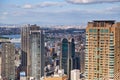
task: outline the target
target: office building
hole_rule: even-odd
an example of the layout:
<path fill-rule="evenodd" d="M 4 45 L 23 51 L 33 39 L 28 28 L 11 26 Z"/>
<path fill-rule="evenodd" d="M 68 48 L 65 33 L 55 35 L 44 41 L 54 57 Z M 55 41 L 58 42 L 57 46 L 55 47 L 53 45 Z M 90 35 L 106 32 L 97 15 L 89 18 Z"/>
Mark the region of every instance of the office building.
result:
<path fill-rule="evenodd" d="M 73 69 L 79 69 L 80 70 L 81 69 L 81 65 L 83 65 L 79 62 L 81 62 L 80 56 L 77 52 L 74 58 L 73 57 L 73 62 L 72 67 L 73 65 Z"/>
<path fill-rule="evenodd" d="M 2 46 L 1 50 L 2 52 L 2 74 L 1 72 L 3 80 L 15 80 L 15 62 L 14 64 L 15 56 L 15 49 L 14 44 L 10 43 L 3 43 Z"/>
<path fill-rule="evenodd" d="M 30 34 L 30 38 L 31 42 L 30 40 L 31 48 L 30 46 L 31 50 L 31 75 L 30 76 L 35 78 L 35 80 L 40 80 L 41 77 L 44 76 L 44 72 L 45 62 L 44 56 L 45 58 L 44 54 L 45 56 L 44 51 L 44 36 L 42 30 L 38 29 L 40 28 L 36 29 L 38 26 L 31 26 Z"/>
<path fill-rule="evenodd" d="M 68 62 L 67 64 L 68 56 L 68 41 L 65 37 L 62 41 L 62 46 L 61 44 L 62 52 L 61 50 L 62 53 L 60 57 L 61 58 L 60 60 L 61 64 L 60 62 L 60 68 L 63 69 L 64 69 L 64 73 L 67 74 L 67 66 Z"/>
<path fill-rule="evenodd" d="M 21 55 L 22 53 L 21 58 L 21 64 L 20 69 L 21 67 L 21 72 L 24 71 L 26 76 L 30 76 L 30 71 L 29 73 L 30 69 L 30 62 L 31 64 L 30 59 L 30 25 L 23 25 L 25 26 L 21 28 L 21 47 L 22 51 Z"/>
<path fill-rule="evenodd" d="M 113 20 L 96 20 L 92 22 L 89 22 L 87 27 L 86 30 L 86 46 L 85 63 L 85 78 L 86 78 L 85 80 L 119 80 L 120 78 L 117 76 L 120 76 L 120 75 L 116 76 L 115 79 L 114 79 L 114 75 L 120 72 L 119 69 L 120 71 L 120 65 L 119 60 L 120 62 L 120 55 L 119 57 L 120 51 L 120 43 L 119 45 L 120 41 L 120 36 L 119 38 L 120 30 L 120 23 L 115 23 L 115 21 Z"/>
<path fill-rule="evenodd" d="M 26 75 L 28 80 L 30 76 L 33 76 L 33 74 L 36 75 L 43 76 L 44 72 L 43 73 L 44 65 L 44 38 L 43 33 L 44 32 L 40 31 L 40 27 L 36 25 L 30 25 L 28 24 L 21 28 L 21 42 L 22 54 L 21 59 L 22 57 L 21 63 L 21 67 L 20 65 L 21 69 L 21 72 L 25 72 L 25 77 Z M 34 65 L 38 65 L 40 69 L 38 70 L 40 71 L 37 71 L 37 73 L 34 73 L 38 69 L 34 70 L 33 71 L 34 66 L 33 68 Z M 36 56 L 39 57 L 37 60 Z M 36 74 L 38 73 L 39 73 L 40 74 Z M 38 63 L 40 64 L 37 64 Z"/>
<path fill-rule="evenodd" d="M 70 55 L 72 59 L 70 60 L 72 61 L 71 65 L 71 69 L 76 69 L 77 63 L 76 65 L 76 61 L 75 58 L 76 60 L 75 51 L 75 46 L 74 39 L 72 37 L 69 41 L 69 54 L 72 54 Z"/>
<path fill-rule="evenodd" d="M 70 78 L 70 71 L 75 68 L 75 67 L 74 63 L 75 65 L 75 59 L 74 61 L 75 55 L 75 48 L 74 39 L 72 38 L 68 40 L 65 38 L 62 40 L 62 53 L 60 59 L 60 68 L 63 69 L 64 69 L 65 74 L 67 74 L 69 80 Z"/>

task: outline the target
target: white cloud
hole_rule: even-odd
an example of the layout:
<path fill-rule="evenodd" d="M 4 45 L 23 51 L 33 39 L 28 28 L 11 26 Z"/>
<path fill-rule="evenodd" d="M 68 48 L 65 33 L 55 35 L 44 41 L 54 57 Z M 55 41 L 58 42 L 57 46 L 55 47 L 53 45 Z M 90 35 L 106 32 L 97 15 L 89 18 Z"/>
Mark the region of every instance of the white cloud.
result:
<path fill-rule="evenodd" d="M 8 12 L 3 12 L 3 15 L 8 15 Z"/>
<path fill-rule="evenodd" d="M 0 15 L 0 19 L 6 19 L 8 14 L 8 12 L 2 12 Z"/>
<path fill-rule="evenodd" d="M 22 6 L 22 8 L 29 9 L 33 8 L 34 7 L 30 4 L 26 4 Z"/>
<path fill-rule="evenodd" d="M 45 7 L 56 6 L 61 6 L 65 3 L 57 2 L 43 2 L 35 6 L 41 7 Z"/>
<path fill-rule="evenodd" d="M 58 6 L 62 6 L 66 4 L 65 2 L 53 2 L 45 1 L 47 2 L 43 2 L 36 4 L 26 4 L 21 7 L 25 9 L 38 8 L 45 7 Z"/>
<path fill-rule="evenodd" d="M 68 2 L 76 4 L 84 4 L 97 3 L 103 3 L 116 2 L 120 2 L 120 0 L 65 0 Z"/>

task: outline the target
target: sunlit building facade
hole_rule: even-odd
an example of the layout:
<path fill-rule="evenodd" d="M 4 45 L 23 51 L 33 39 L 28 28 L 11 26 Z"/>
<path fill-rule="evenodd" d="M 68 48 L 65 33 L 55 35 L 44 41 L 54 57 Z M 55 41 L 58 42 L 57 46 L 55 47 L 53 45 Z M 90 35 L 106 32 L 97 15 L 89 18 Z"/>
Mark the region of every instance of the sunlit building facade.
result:
<path fill-rule="evenodd" d="M 120 35 L 119 37 L 120 31 L 120 25 L 117 25 L 119 24 L 114 22 L 116 21 L 110 20 L 102 20 L 104 21 L 100 20 L 101 21 L 97 20 L 96 21 L 90 22 L 89 22 L 87 27 L 86 30 L 86 46 L 85 63 L 85 76 L 86 80 L 119 80 L 120 78 L 118 79 L 114 79 L 115 74 L 119 72 L 120 68 L 120 63 L 117 62 L 120 62 L 120 55 L 119 57 L 120 52 L 120 48 L 117 47 L 120 47 Z M 117 76 L 116 76 L 117 78 L 119 77 Z"/>

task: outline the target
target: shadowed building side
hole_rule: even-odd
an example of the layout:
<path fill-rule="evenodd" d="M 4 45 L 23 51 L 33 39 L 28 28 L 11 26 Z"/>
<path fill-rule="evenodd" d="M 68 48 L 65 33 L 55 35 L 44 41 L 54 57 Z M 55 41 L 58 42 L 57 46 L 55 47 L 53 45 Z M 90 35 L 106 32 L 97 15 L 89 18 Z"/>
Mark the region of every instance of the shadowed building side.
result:
<path fill-rule="evenodd" d="M 30 76 L 30 71 L 29 73 L 30 69 L 30 25 L 25 25 L 25 26 L 21 28 L 21 47 L 22 51 L 21 55 L 22 53 L 21 58 L 21 68 L 20 66 L 22 72 L 23 71 L 26 73 L 25 76 Z"/>

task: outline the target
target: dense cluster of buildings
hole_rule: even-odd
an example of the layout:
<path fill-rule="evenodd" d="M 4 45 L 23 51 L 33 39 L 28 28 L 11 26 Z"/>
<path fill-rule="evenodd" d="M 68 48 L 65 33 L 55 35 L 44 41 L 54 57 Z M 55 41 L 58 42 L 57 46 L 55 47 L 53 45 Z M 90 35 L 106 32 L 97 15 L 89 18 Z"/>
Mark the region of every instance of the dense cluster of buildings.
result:
<path fill-rule="evenodd" d="M 88 24 L 85 33 L 85 30 L 81 31 L 73 31 L 72 33 L 68 32 L 70 33 L 64 31 L 63 33 L 54 31 L 55 32 L 47 31 L 47 32 L 41 29 L 39 26 L 35 25 L 24 25 L 21 29 L 21 48 L 19 49 L 15 47 L 13 43 L 7 42 L 5 42 L 1 44 L 0 55 L 0 78 L 4 80 L 120 80 L 120 28 L 120 24 L 119 22 L 115 23 L 115 21 L 111 20 L 96 20 L 92 22 L 88 22 Z"/>

